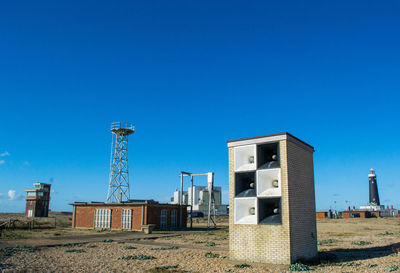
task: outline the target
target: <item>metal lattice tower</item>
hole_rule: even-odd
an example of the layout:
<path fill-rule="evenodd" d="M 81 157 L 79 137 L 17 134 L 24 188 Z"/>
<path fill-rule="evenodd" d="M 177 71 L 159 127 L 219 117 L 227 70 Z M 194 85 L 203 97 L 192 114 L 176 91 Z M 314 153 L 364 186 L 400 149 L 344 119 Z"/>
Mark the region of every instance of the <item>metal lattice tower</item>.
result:
<path fill-rule="evenodd" d="M 106 203 L 119 203 L 125 200 L 129 200 L 130 198 L 129 178 L 128 159 L 128 136 L 134 133 L 135 128 L 132 123 L 126 122 L 114 122 L 111 124 L 112 140 L 112 145 L 110 167 L 110 174 L 109 185 Z"/>

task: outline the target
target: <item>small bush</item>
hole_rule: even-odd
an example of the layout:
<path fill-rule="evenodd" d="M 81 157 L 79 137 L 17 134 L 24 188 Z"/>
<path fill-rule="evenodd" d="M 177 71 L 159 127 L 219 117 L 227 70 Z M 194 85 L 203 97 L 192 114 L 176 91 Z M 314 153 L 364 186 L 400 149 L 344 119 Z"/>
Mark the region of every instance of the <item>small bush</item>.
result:
<path fill-rule="evenodd" d="M 87 248 L 96 248 L 98 246 L 94 245 L 88 245 Z"/>
<path fill-rule="evenodd" d="M 373 244 L 371 242 L 367 241 L 354 241 L 350 243 L 353 245 L 358 245 L 360 246 Z"/>
<path fill-rule="evenodd" d="M 335 239 L 328 239 L 326 240 L 318 240 L 317 243 L 319 245 L 323 245 L 335 243 L 338 241 Z"/>
<path fill-rule="evenodd" d="M 106 239 L 102 240 L 102 242 L 111 243 L 109 242 L 114 242 L 114 240 L 112 239 Z"/>
<path fill-rule="evenodd" d="M 32 253 L 38 250 L 38 248 L 33 246 L 25 245 L 16 245 L 16 247 L 15 248 L 19 250 L 25 250 L 23 251 L 28 252 Z"/>
<path fill-rule="evenodd" d="M 289 268 L 289 271 L 296 272 L 308 271 L 312 270 L 309 266 L 301 263 L 294 263 L 296 264 L 291 264 Z"/>
<path fill-rule="evenodd" d="M 368 263 L 367 268 L 372 268 L 377 266 L 377 264 L 369 264 Z"/>
<path fill-rule="evenodd" d="M 152 256 L 142 255 L 144 254 L 140 254 L 138 255 L 122 256 L 117 259 L 120 260 L 149 260 L 156 259 L 156 258 Z"/>
<path fill-rule="evenodd" d="M 207 241 L 206 246 L 211 247 L 216 245 L 216 243 L 211 241 L 212 242 L 208 242 Z"/>
<path fill-rule="evenodd" d="M 17 252 L 17 249 L 12 247 L 7 247 L 5 248 L 0 250 L 0 253 L 3 255 L 1 256 L 7 257 L 11 256 Z"/>
<path fill-rule="evenodd" d="M 389 236 L 394 235 L 394 233 L 386 231 L 387 232 L 377 234 L 377 236 Z"/>
<path fill-rule="evenodd" d="M 389 272 L 397 271 L 399 268 L 397 265 L 391 265 L 386 267 L 385 266 L 385 270 Z"/>
<path fill-rule="evenodd" d="M 252 267 L 250 265 L 243 263 L 245 264 L 240 264 L 234 266 L 237 268 L 247 268 Z"/>
<path fill-rule="evenodd" d="M 219 255 L 209 252 L 205 254 L 205 257 L 208 258 L 215 258 L 219 257 Z"/>
<path fill-rule="evenodd" d="M 136 249 L 136 247 L 130 246 L 125 246 L 124 249 L 127 250 L 131 250 Z"/>

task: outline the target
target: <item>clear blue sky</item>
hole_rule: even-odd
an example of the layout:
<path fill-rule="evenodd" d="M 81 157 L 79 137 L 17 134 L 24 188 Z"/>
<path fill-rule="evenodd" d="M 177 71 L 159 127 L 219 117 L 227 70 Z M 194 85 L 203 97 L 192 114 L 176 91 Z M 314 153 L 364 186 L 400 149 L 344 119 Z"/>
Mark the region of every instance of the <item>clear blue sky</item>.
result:
<path fill-rule="evenodd" d="M 368 202 L 368 172 L 371 167 L 376 169 L 381 200 L 385 204 L 400 206 L 398 173 L 400 162 L 399 132 L 400 72 L 400 3 L 396 1 L 105 1 L 10 1 L 0 2 L 0 156 L 0 211 L 24 211 L 23 190 L 36 181 L 52 182 L 54 191 L 51 202 L 52 210 L 72 210 L 68 203 L 74 201 L 104 201 L 107 193 L 111 136 L 109 126 L 112 121 L 132 121 L 138 130 L 130 139 L 131 197 L 167 201 L 179 184 L 178 173 L 182 170 L 193 172 L 215 171 L 216 185 L 228 192 L 228 163 L 226 140 L 287 131 L 315 147 L 314 161 L 317 210 L 333 207 L 333 200 L 348 200 L 357 207 Z M 197 182 L 206 183 L 200 177 Z"/>

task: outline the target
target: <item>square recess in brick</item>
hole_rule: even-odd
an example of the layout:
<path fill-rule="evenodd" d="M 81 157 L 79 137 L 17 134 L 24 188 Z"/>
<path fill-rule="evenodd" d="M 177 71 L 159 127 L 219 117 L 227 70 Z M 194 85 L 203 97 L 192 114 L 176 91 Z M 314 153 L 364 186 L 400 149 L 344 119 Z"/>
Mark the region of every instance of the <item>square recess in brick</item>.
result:
<path fill-rule="evenodd" d="M 275 197 L 273 196 L 280 197 L 281 195 L 281 181 L 280 168 L 276 168 L 278 169 L 269 169 L 257 170 L 256 175 L 256 182 L 257 196 L 262 197 Z"/>
<path fill-rule="evenodd" d="M 262 144 L 257 145 L 257 169 L 279 168 L 280 166 L 280 162 L 279 164 L 280 159 L 279 152 L 279 143 L 275 142 L 274 143 L 270 143 Z"/>
<path fill-rule="evenodd" d="M 235 224 L 257 224 L 257 198 L 236 198 L 235 201 L 235 215 L 234 220 Z"/>
<path fill-rule="evenodd" d="M 247 171 L 256 170 L 257 165 L 256 162 L 257 162 L 256 145 L 247 145 L 243 146 L 240 146 L 235 148 L 234 153 L 234 166 L 235 172 Z"/>
<path fill-rule="evenodd" d="M 256 195 L 256 172 L 252 171 L 254 172 L 243 172 L 235 173 L 235 197 L 255 197 Z"/>
<path fill-rule="evenodd" d="M 265 225 L 276 224 L 280 224 L 282 223 L 281 216 L 281 198 L 277 197 L 279 198 L 259 198 L 258 201 L 258 224 Z"/>

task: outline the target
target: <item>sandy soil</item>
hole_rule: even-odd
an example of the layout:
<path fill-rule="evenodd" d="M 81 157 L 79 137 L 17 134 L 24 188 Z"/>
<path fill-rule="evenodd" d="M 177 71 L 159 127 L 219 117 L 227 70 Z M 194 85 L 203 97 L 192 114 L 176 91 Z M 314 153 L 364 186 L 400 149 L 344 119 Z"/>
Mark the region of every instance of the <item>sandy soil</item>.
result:
<path fill-rule="evenodd" d="M 228 229 L 221 229 L 214 231 L 200 231 L 180 232 L 180 236 L 148 240 L 116 242 L 101 242 L 70 246 L 49 247 L 36 249 L 28 248 L 20 248 L 8 250 L 13 253 L 2 253 L 0 261 L 5 272 L 288 272 L 288 266 L 282 266 L 247 263 L 250 267 L 242 268 L 235 267 L 239 264 L 228 260 Z M 396 253 L 400 247 L 400 218 L 390 218 L 388 219 L 368 219 L 326 220 L 318 221 L 318 234 L 321 260 L 319 264 L 309 266 L 315 272 L 399 272 L 400 264 L 400 255 Z M 142 260 L 138 259 L 122 259 L 128 257 L 135 258 L 135 255 L 141 257 L 151 256 L 155 259 Z M 174 267 L 168 270 L 154 269 L 158 267 L 169 267 Z"/>

